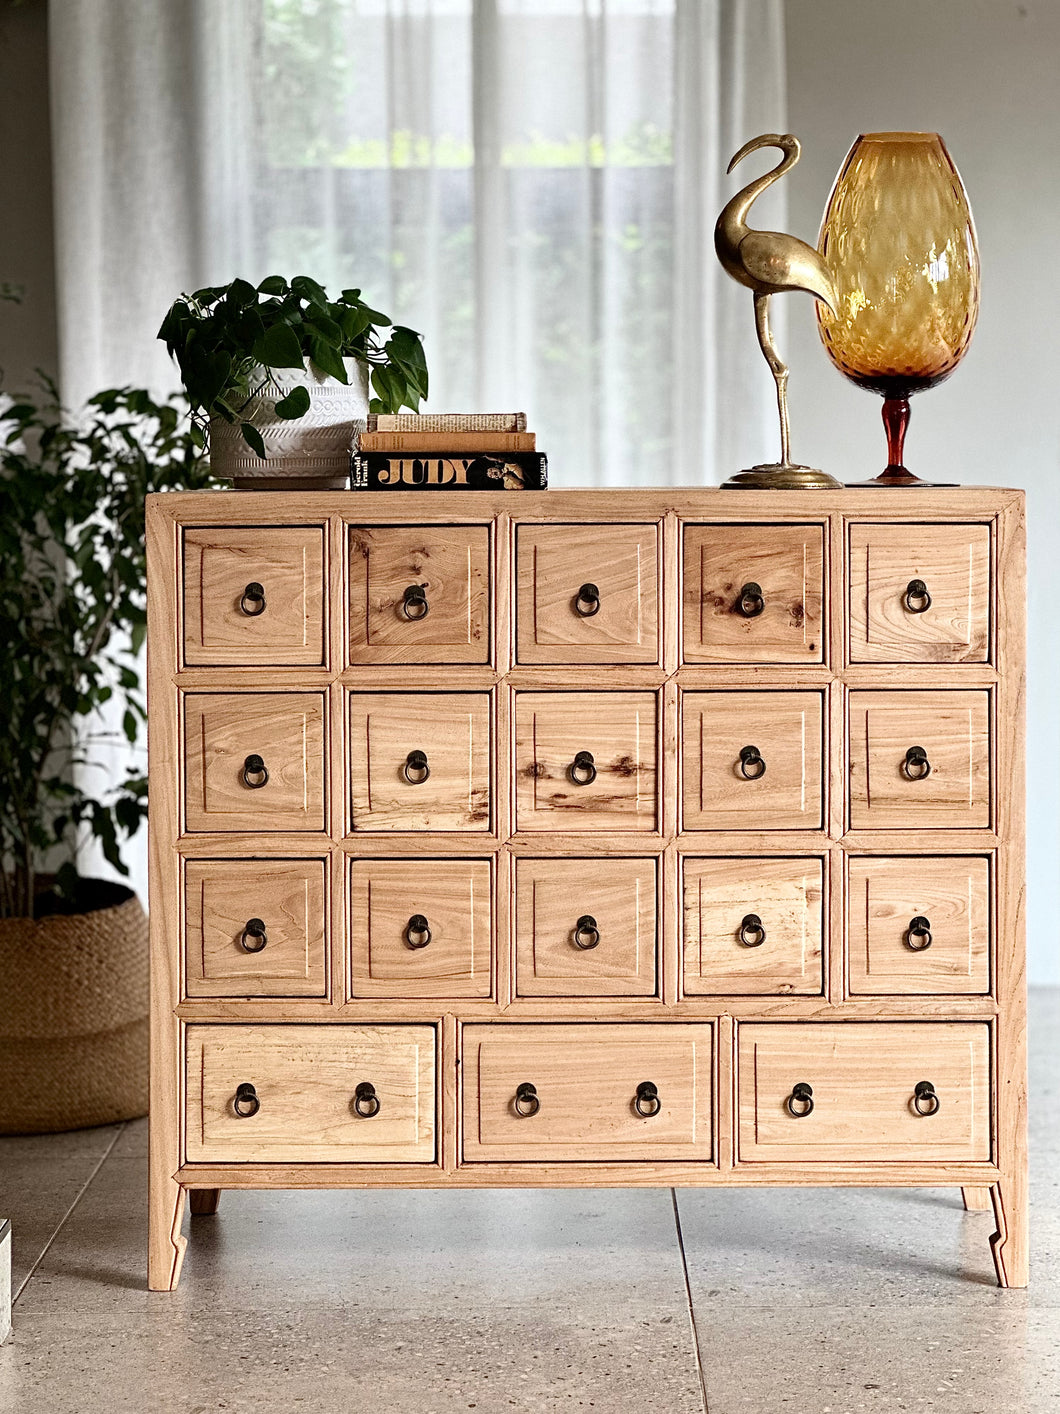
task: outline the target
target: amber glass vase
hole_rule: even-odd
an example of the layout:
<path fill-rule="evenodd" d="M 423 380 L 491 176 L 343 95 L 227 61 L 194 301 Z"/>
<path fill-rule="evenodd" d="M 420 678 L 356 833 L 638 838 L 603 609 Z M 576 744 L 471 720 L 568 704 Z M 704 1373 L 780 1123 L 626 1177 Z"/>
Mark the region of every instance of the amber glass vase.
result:
<path fill-rule="evenodd" d="M 973 218 L 959 174 L 938 134 L 890 132 L 859 135 L 838 173 L 825 211 L 818 244 L 838 292 L 838 315 L 818 301 L 816 305 L 819 332 L 829 357 L 838 370 L 857 385 L 882 395 L 889 465 L 870 485 L 925 485 L 903 465 L 904 439 L 909 417 L 909 397 L 948 378 L 967 351 L 978 316 L 980 268 Z"/>

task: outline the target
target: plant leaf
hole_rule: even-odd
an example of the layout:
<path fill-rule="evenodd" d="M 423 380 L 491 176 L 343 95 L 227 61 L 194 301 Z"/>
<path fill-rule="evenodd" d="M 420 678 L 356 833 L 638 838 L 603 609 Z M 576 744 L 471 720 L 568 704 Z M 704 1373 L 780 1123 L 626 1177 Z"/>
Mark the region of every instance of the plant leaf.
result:
<path fill-rule="evenodd" d="M 258 287 L 259 293 L 271 296 L 284 296 L 288 291 L 287 280 L 277 275 L 267 277 L 261 281 Z"/>
<path fill-rule="evenodd" d="M 277 323 L 266 330 L 264 336 L 253 345 L 253 356 L 259 363 L 272 368 L 304 368 L 304 357 L 298 334 L 287 323 Z"/>
<path fill-rule="evenodd" d="M 291 281 L 291 290 L 313 305 L 326 310 L 328 302 L 326 292 L 319 283 L 307 276 L 295 276 Z"/>
<path fill-rule="evenodd" d="M 349 378 L 341 357 L 333 346 L 323 339 L 311 337 L 309 341 L 309 358 L 323 372 L 331 376 L 344 385 L 349 383 Z"/>
<path fill-rule="evenodd" d="M 263 440 L 259 431 L 250 422 L 242 422 L 241 427 L 242 437 L 260 459 L 266 460 L 267 456 Z"/>
<path fill-rule="evenodd" d="M 291 389 L 287 396 L 275 403 L 275 413 L 281 418 L 287 420 L 294 420 L 304 415 L 310 408 L 310 396 L 306 387 L 300 385 Z"/>

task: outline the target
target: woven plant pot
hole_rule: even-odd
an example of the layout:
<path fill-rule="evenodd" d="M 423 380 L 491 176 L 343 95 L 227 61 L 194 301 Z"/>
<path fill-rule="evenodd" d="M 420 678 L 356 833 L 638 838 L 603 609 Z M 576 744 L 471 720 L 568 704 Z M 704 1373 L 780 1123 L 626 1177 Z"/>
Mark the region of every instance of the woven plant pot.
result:
<path fill-rule="evenodd" d="M 0 1133 L 42 1133 L 110 1123 L 144 1115 L 148 1107 L 148 1008 L 149 962 L 147 918 L 137 897 L 121 885 L 86 880 L 99 907 L 83 913 L 0 920 Z"/>

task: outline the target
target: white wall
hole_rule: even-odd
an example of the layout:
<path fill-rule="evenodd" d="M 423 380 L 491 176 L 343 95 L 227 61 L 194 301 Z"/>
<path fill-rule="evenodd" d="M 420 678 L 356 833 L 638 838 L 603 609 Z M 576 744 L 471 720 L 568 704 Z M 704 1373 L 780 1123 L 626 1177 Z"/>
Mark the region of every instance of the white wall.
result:
<path fill-rule="evenodd" d="M 1029 980 L 1040 983 L 1060 982 L 1058 881 L 1060 766 L 1060 125 L 1060 4 L 1045 0 L 787 0 L 789 128 L 803 141 L 803 161 L 789 179 L 790 229 L 813 243 L 834 174 L 857 133 L 878 130 L 940 131 L 962 174 L 976 220 L 981 250 L 983 295 L 978 329 L 965 361 L 947 384 L 914 399 L 905 460 L 913 471 L 928 478 L 1024 487 L 1028 494 L 1030 596 L 1028 726 L 1028 910 Z M 885 463 L 879 399 L 848 384 L 826 363 L 806 300 L 789 311 L 793 456 L 846 479 L 875 475 Z"/>

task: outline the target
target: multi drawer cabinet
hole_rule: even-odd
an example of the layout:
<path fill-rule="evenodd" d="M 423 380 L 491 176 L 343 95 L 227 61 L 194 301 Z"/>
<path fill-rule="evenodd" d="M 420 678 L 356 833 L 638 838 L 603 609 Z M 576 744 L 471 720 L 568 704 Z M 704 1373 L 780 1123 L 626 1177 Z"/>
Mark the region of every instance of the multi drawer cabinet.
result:
<path fill-rule="evenodd" d="M 1015 490 L 966 489 L 811 492 L 686 490 L 513 493 L 190 493 L 149 497 L 151 916 L 153 963 L 150 1286 L 171 1289 L 180 1276 L 183 1205 L 211 1213 L 223 1188 L 798 1184 L 960 1186 L 968 1208 L 994 1207 L 993 1255 L 1001 1285 L 1026 1283 L 1025 1028 L 1023 943 L 1023 500 Z"/>

